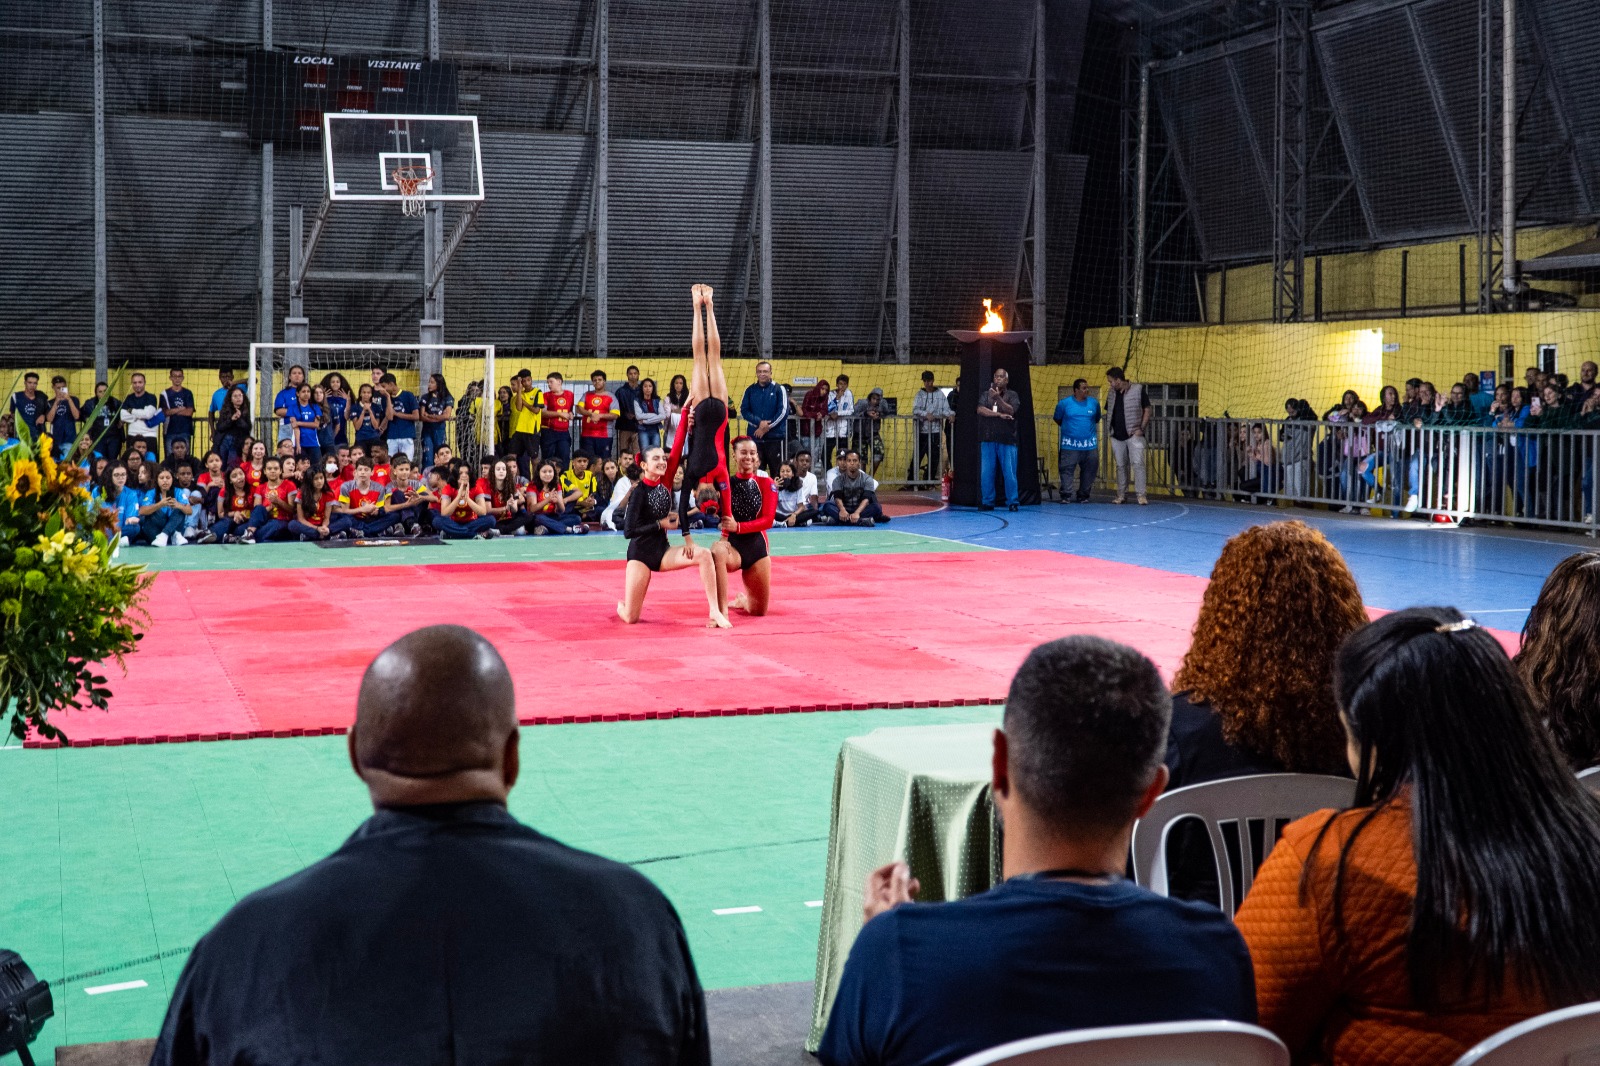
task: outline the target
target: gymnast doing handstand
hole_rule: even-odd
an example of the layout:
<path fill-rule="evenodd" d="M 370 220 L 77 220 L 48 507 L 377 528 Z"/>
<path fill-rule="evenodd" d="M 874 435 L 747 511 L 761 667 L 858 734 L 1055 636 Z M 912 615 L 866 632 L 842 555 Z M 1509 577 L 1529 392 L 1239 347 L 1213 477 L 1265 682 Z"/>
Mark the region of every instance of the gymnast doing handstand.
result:
<path fill-rule="evenodd" d="M 720 593 L 726 590 L 726 577 L 721 556 L 708 549 L 697 549 L 686 530 L 680 547 L 670 546 L 667 531 L 680 528 L 680 517 L 688 513 L 688 501 L 699 478 L 714 473 L 723 454 L 719 433 L 709 459 L 700 453 L 697 465 L 689 467 L 682 486 L 686 497 L 676 514 L 672 509 L 672 488 L 690 428 L 697 443 L 708 438 L 694 426 L 704 416 L 725 431 L 727 419 L 726 401 L 705 400 L 686 411 L 669 455 L 659 447 L 648 450 L 643 457 L 641 482 L 629 495 L 623 527 L 628 543 L 624 597 L 617 605 L 617 614 L 627 624 L 637 623 L 653 573 L 698 566 L 708 602 L 708 628 L 731 628 Z M 693 338 L 696 384 L 705 398 L 711 376 L 700 320 L 701 293 L 709 311 L 711 289 L 697 284 L 692 290 L 695 307 Z M 728 503 L 729 482 L 725 460 L 721 464 L 722 493 Z M 715 362 L 715 377 L 726 397 L 719 356 Z M 716 338 L 714 317 L 711 321 L 712 336 Z M 697 466 L 706 472 L 694 477 Z"/>
<path fill-rule="evenodd" d="M 680 494 L 678 515 L 687 517 L 698 486 L 707 480 L 720 497 L 720 515 L 731 514 L 731 489 L 726 450 L 729 392 L 720 357 L 720 337 L 714 312 L 712 287 L 696 284 L 691 289 L 694 306 L 692 333 L 693 368 L 685 418 L 680 421 L 673 447 L 674 454 L 683 455 L 684 477 Z M 693 543 L 686 523 L 681 529 L 685 545 Z M 702 330 L 701 307 L 705 310 L 705 326 Z"/>

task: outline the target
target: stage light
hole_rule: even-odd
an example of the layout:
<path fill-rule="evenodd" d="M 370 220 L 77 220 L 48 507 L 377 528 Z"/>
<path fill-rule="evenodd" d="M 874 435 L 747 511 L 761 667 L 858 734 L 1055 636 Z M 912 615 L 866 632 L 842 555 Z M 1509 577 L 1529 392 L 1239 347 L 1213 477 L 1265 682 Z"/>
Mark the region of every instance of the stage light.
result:
<path fill-rule="evenodd" d="M 0 1056 L 15 1051 L 23 1066 L 35 1066 L 28 1047 L 37 1036 L 46 1020 L 53 1016 L 53 1002 L 48 983 L 38 979 L 18 954 L 8 950 L 0 950 Z"/>

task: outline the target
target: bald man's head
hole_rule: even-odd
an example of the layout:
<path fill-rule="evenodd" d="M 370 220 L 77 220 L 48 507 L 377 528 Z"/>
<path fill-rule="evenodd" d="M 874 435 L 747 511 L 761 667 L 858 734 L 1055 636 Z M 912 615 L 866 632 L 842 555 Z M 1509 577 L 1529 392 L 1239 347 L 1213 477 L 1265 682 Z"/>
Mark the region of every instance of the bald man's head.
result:
<path fill-rule="evenodd" d="M 473 798 L 502 799 L 515 778 L 515 738 L 517 727 L 514 690 L 508 669 L 493 645 L 469 628 L 444 625 L 415 630 L 381 651 L 363 676 L 350 746 L 353 763 L 378 804 L 453 802 Z"/>

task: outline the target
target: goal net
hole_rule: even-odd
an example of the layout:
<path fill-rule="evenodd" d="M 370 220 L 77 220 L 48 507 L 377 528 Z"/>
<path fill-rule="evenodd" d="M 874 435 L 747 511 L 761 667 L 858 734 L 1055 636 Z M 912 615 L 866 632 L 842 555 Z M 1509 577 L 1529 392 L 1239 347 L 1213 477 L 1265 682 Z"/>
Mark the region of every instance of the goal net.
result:
<path fill-rule="evenodd" d="M 381 434 L 386 440 L 407 439 L 413 441 L 413 455 L 422 456 L 424 433 L 431 433 L 435 442 L 448 444 L 458 458 L 491 455 L 497 444 L 494 414 L 495 376 L 494 345 L 350 343 L 251 343 L 247 390 L 258 438 L 272 443 L 289 434 L 289 428 L 277 412 L 283 390 L 302 381 L 295 368 L 303 369 L 303 381 L 336 397 L 345 396 L 344 433 L 335 443 L 354 443 L 360 426 L 359 405 L 367 386 L 375 393 L 383 392 L 382 376 L 393 375 L 397 392 L 408 393 L 433 414 L 451 414 L 442 423 L 419 420 L 403 427 L 395 421 Z M 428 395 L 433 374 L 443 375 L 445 404 Z"/>

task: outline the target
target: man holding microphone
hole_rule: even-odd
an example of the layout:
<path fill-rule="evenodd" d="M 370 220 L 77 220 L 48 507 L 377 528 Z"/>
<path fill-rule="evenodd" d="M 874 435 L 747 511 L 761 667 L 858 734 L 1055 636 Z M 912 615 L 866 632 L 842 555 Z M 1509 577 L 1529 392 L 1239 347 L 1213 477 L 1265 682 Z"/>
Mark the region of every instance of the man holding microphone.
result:
<path fill-rule="evenodd" d="M 1009 373 L 1003 369 L 996 369 L 990 389 L 978 400 L 977 410 L 980 434 L 982 510 L 993 510 L 995 502 L 994 467 L 999 462 L 1004 482 L 1008 511 L 1018 511 L 1019 500 L 1016 467 L 1017 463 L 1018 441 L 1016 420 L 1020 405 L 1019 395 L 1009 388 Z"/>

